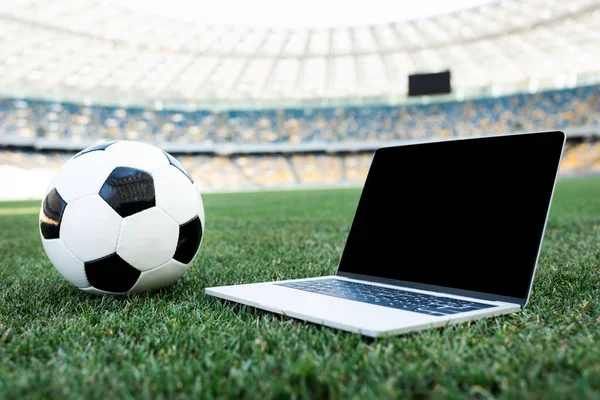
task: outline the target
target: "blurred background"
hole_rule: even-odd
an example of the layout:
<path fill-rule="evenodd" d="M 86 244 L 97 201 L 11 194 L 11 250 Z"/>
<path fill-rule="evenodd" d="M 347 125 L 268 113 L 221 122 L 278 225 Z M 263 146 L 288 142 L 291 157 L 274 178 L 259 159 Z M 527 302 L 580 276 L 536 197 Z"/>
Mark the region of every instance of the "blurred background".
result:
<path fill-rule="evenodd" d="M 473 0 L 398 2 L 372 0 L 359 4 L 337 1 L 276 2 L 263 0 L 206 2 L 121 0 L 13 0 L 0 3 L 0 199 L 41 198 L 46 186 L 59 167 L 77 151 L 102 141 L 127 139 L 152 143 L 176 155 L 204 192 L 355 185 L 363 184 L 375 148 L 412 142 L 557 129 L 565 131 L 569 137 L 560 176 L 600 174 L 600 0 Z"/>

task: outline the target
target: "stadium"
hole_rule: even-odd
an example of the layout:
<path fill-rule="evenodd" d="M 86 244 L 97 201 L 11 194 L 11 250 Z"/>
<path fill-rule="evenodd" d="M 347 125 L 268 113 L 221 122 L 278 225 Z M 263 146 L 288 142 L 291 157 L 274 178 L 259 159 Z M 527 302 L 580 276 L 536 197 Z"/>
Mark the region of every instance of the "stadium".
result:
<path fill-rule="evenodd" d="M 382 398 L 415 397 L 594 398 L 600 394 L 600 274 L 600 1 L 496 0 L 423 17 L 390 16 L 387 23 L 298 28 L 200 23 L 188 18 L 160 15 L 113 1 L 20 0 L 0 3 L 0 280 L 3 284 L 0 306 L 0 398 L 40 397 L 95 398 L 108 392 L 112 397 L 325 398 Z M 521 314 L 401 337 L 372 340 L 297 321 L 291 321 L 245 306 L 230 306 L 204 295 L 203 287 L 324 275 L 334 271 L 375 151 L 386 146 L 562 130 L 568 136 L 530 305 Z M 207 216 L 205 243 L 185 276 L 170 290 L 118 299 L 89 297 L 60 278 L 44 254 L 37 228 L 40 202 L 52 177 L 74 154 L 96 144 L 120 140 L 149 143 L 177 157 L 202 194 Z M 421 75 L 439 76 L 446 72 L 451 88 L 425 94 L 411 93 L 411 78 Z"/>

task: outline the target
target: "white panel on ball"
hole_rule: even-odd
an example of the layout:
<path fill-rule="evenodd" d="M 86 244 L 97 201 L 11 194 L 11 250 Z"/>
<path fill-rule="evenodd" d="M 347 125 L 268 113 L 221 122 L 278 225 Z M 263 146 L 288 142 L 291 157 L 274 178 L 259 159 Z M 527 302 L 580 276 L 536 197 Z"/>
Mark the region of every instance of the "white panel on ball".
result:
<path fill-rule="evenodd" d="M 128 217 L 123 220 L 120 239 L 117 248 L 117 254 L 132 266 L 141 271 L 145 271 L 154 268 L 163 264 L 173 257 L 176 249 L 179 233 L 179 226 L 175 221 L 158 207 L 153 207 Z"/>
<path fill-rule="evenodd" d="M 64 244 L 58 239 L 47 240 L 42 238 L 43 246 L 48 257 L 54 266 L 61 275 L 74 285 L 80 288 L 89 287 L 90 285 L 86 278 L 84 266 L 84 263 L 67 250 Z"/>
<path fill-rule="evenodd" d="M 119 141 L 104 150 L 112 159 L 119 166 L 135 168 L 148 172 L 152 172 L 164 166 L 169 164 L 168 158 L 159 148 L 145 143 L 129 141 Z"/>
<path fill-rule="evenodd" d="M 93 194 L 97 194 L 108 176 L 116 166 L 111 158 L 107 157 L 104 151 L 93 151 L 82 155 L 76 158 L 72 158 L 62 166 L 48 187 L 46 194 L 55 187 L 65 202 L 69 203 L 77 199 Z"/>
<path fill-rule="evenodd" d="M 68 249 L 77 257 L 85 262 L 95 260 L 113 254 L 116 250 L 122 219 L 98 194 L 80 199 L 68 204 L 64 212 L 60 229 L 60 238 Z"/>
<path fill-rule="evenodd" d="M 160 266 L 151 270 L 145 271 L 141 274 L 133 288 L 129 291 L 134 292 L 140 292 L 153 290 L 171 285 L 184 275 L 188 267 L 188 266 L 173 259 Z"/>
<path fill-rule="evenodd" d="M 182 171 L 171 165 L 168 165 L 156 171 L 152 174 L 154 181 L 156 196 L 156 205 L 159 207 L 179 224 L 184 224 L 203 212 L 201 199 L 198 191 L 195 186 Z"/>
<path fill-rule="evenodd" d="M 198 193 L 199 198 L 200 202 L 200 208 L 199 217 L 204 231 L 205 223 L 205 215 L 202 197 L 201 198 L 201 193 L 200 188 L 196 185 L 198 184 L 194 184 Z"/>

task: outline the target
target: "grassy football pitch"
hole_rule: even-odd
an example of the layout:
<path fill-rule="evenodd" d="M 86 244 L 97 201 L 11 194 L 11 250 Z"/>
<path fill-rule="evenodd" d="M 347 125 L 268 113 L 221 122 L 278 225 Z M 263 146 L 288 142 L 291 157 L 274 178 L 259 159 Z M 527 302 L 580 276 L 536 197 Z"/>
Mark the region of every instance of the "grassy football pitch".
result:
<path fill-rule="evenodd" d="M 206 231 L 200 254 L 183 278 L 171 288 L 154 293 L 116 298 L 91 296 L 70 285 L 54 269 L 42 250 L 37 225 L 39 202 L 0 202 L 0 398 L 207 398 L 369 398 L 373 397 L 530 398 L 600 398 L 600 178 L 559 179 L 530 303 L 521 313 L 398 337 L 372 339 L 279 316 L 205 296 L 203 289 L 209 286 L 334 274 L 360 193 L 357 189 L 205 195 Z"/>

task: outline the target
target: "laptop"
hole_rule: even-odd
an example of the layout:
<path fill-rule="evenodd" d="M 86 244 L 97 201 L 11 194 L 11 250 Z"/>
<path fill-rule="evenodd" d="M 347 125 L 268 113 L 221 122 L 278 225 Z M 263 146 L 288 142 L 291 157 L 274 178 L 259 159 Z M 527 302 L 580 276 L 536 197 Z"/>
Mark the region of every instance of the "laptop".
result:
<path fill-rule="evenodd" d="M 375 151 L 335 275 L 310 278 L 205 288 L 206 294 L 295 318 L 368 336 L 395 335 L 516 312 L 528 303 L 566 137 L 562 131 L 554 131 L 459 139 L 385 147 Z"/>

